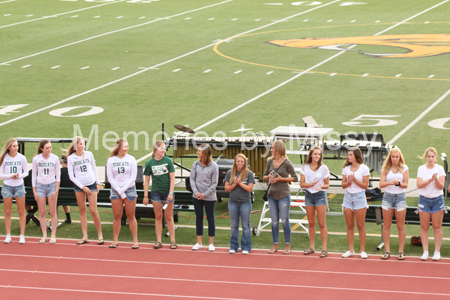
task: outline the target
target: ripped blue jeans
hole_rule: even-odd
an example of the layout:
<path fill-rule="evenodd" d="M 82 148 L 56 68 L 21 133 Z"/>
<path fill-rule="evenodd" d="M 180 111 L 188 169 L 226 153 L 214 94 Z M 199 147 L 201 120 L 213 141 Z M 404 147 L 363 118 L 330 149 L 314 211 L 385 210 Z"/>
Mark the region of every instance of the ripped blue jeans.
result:
<path fill-rule="evenodd" d="M 268 197 L 269 208 L 272 221 L 272 235 L 274 244 L 278 244 L 279 230 L 279 222 L 280 218 L 283 226 L 284 235 L 285 239 L 285 244 L 290 244 L 291 238 L 291 229 L 289 221 L 289 215 L 291 199 L 290 194 L 284 198 L 278 200 Z"/>

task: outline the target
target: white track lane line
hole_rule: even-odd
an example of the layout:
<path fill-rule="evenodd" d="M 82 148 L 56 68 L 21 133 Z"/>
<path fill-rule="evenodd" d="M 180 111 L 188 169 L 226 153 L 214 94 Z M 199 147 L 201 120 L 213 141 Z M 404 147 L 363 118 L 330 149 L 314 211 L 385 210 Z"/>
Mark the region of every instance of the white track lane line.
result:
<path fill-rule="evenodd" d="M 206 6 L 195 9 L 170 16 L 162 18 L 158 18 L 151 21 L 136 25 L 108 32 L 71 43 L 57 47 L 43 51 L 30 55 L 15 59 L 6 62 L 0 63 L 0 65 L 4 64 L 8 64 L 25 59 L 43 54 L 77 44 L 95 39 L 101 37 L 120 32 L 131 29 L 136 28 L 167 19 L 168 18 L 172 18 L 197 11 L 223 4 L 233 1 L 234 0 L 227 0 L 225 1 Z"/>
<path fill-rule="evenodd" d="M 317 289 L 355 291 L 402 294 L 414 294 L 440 296 L 450 296 L 450 293 L 430 293 L 396 290 L 369 289 L 357 288 L 340 287 L 322 286 L 311 286 L 287 284 L 262 283 L 254 282 L 246 282 L 240 281 L 240 282 L 212 280 L 192 279 L 187 279 L 168 277 L 169 278 L 159 277 L 137 276 L 114 275 L 110 274 L 93 274 L 79 273 L 57 272 L 49 272 L 33 270 L 16 270 L 0 269 L 0 271 L 39 274 L 43 274 L 63 276 L 101 277 L 112 278 L 131 279 L 135 280 L 137 279 L 157 281 L 157 280 L 164 281 L 171 281 L 192 282 L 194 281 L 200 283 L 208 283 L 232 285 L 259 286 L 284 287 L 308 289 Z M 223 298 L 210 298 L 213 299 L 225 299 Z M 112 293 L 118 293 L 117 291 Z"/>
<path fill-rule="evenodd" d="M 13 289 L 27 289 L 45 291 L 55 291 L 74 292 L 83 293 L 106 294 L 117 294 L 121 295 L 140 296 L 166 297 L 175 298 L 203 299 L 222 300 L 247 300 L 249 299 L 235 298 L 229 298 L 209 297 L 205 297 L 193 295 L 167 294 L 157 294 L 143 293 L 121 292 L 104 291 L 96 290 L 84 290 L 70 289 L 52 288 L 32 287 L 22 286 L 0 285 L 0 287 L 4 288 Z"/>
<path fill-rule="evenodd" d="M 395 274 L 375 273 L 349 272 L 341 271 L 298 269 L 276 268 L 271 268 L 243 266 L 216 265 L 213 267 L 217 268 L 237 270 L 245 270 L 249 269 L 262 272 L 262 271 L 279 272 L 288 272 L 296 274 L 327 274 L 359 276 L 371 276 L 385 278 L 399 278 L 399 277 L 407 279 L 424 279 L 450 281 L 450 277 L 442 277 L 432 276 Z M 196 264 L 153 261 L 136 261 L 126 260 L 104 259 L 95 258 L 75 257 L 53 256 L 19 254 L 2 254 L 0 256 L 9 257 L 14 257 L 38 259 L 63 260 L 71 260 L 85 262 L 93 261 L 98 262 L 132 264 L 161 265 L 163 266 L 168 265 L 172 266 L 189 267 L 195 268 L 200 267 L 209 268 L 214 265 L 208 264 Z M 288 256 L 282 255 L 279 259 L 293 259 L 297 261 L 304 259 L 310 259 L 309 256 Z M 359 260 L 361 263 L 370 264 L 379 264 L 380 260 L 377 255 L 377 259 Z M 231 255 L 227 252 L 213 252 L 209 255 Z M 446 267 L 450 264 L 444 262 L 444 263 L 433 262 L 433 264 L 439 264 Z M 340 255 L 335 257 L 336 260 L 343 261 L 342 257 Z M 152 248 L 143 248 L 142 250 L 156 251 Z M 0 271 L 12 271 L 12 269 L 0 269 Z M 188 249 L 183 251 L 193 253 L 192 249 Z M 424 261 L 418 260 L 416 262 L 423 265 Z M 274 256 L 265 252 L 264 256 Z M 73 244 L 73 246 L 80 247 L 79 245 Z M 396 263 L 405 264 L 405 262 L 398 262 Z M 90 245 L 93 247 L 99 247 L 96 245 Z M 129 251 L 128 246 L 125 250 Z M 395 265 L 391 266 L 395 269 Z M 170 249 L 165 250 L 172 251 Z M 316 259 L 320 259 L 318 256 Z"/>
<path fill-rule="evenodd" d="M 438 99 L 424 111 L 415 119 L 387 143 L 391 144 L 391 145 L 396 141 L 402 136 L 417 123 L 428 113 L 450 94 L 450 89 L 449 89 Z"/>
<path fill-rule="evenodd" d="M 62 13 L 46 16 L 40 18 L 34 19 L 29 20 L 11 24 L 0 26 L 0 29 L 3 28 L 9 27 L 22 24 L 36 21 L 43 20 L 60 16 L 86 10 L 99 7 L 106 5 L 114 4 L 115 3 L 119 3 L 124 1 L 126 0 L 120 0 L 116 2 L 111 2 L 93 6 L 80 9 Z"/>

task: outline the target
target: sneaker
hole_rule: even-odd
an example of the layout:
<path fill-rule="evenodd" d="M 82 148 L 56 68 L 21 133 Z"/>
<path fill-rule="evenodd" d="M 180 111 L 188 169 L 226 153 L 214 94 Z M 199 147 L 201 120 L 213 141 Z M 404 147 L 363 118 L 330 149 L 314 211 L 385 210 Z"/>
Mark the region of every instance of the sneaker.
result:
<path fill-rule="evenodd" d="M 211 252 L 215 251 L 215 248 L 213 244 L 209 244 L 209 251 Z"/>
<path fill-rule="evenodd" d="M 193 249 L 194 251 L 202 249 L 202 245 L 198 243 L 197 243 L 192 247 L 192 251 Z"/>
<path fill-rule="evenodd" d="M 20 235 L 19 242 L 19 244 L 25 244 L 25 239 L 24 235 Z"/>
<path fill-rule="evenodd" d="M 440 260 L 441 257 L 440 252 L 435 251 L 433 256 L 432 259 L 433 261 L 437 261 Z"/>
<path fill-rule="evenodd" d="M 64 223 L 71 224 L 72 220 L 68 218 L 67 217 L 64 221 Z"/>
<path fill-rule="evenodd" d="M 348 251 L 341 256 L 344 258 L 346 258 L 354 256 L 356 254 L 353 252 Z"/>
<path fill-rule="evenodd" d="M 7 235 L 6 236 L 6 237 L 4 241 L 5 244 L 9 244 L 11 241 L 11 235 L 9 234 Z"/>
<path fill-rule="evenodd" d="M 363 251 L 363 252 L 360 253 L 360 257 L 363 259 L 367 259 L 368 257 L 367 253 Z"/>
<path fill-rule="evenodd" d="M 426 261 L 428 258 L 428 251 L 424 251 L 422 257 L 421 255 L 421 260 L 422 260 Z"/>
<path fill-rule="evenodd" d="M 229 251 L 230 254 L 234 254 L 237 252 L 235 250 L 231 249 Z"/>
<path fill-rule="evenodd" d="M 245 254 L 249 254 L 249 251 L 248 250 L 244 250 L 243 249 L 242 254 L 247 255 Z"/>

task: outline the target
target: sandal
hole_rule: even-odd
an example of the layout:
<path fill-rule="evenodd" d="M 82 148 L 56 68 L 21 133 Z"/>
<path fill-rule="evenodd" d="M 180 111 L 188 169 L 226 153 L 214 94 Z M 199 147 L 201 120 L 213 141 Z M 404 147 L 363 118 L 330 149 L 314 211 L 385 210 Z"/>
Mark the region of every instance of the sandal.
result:
<path fill-rule="evenodd" d="M 137 244 L 133 244 L 131 248 L 134 249 L 139 249 L 139 245 Z"/>
<path fill-rule="evenodd" d="M 285 250 L 284 250 L 283 254 L 290 254 L 291 253 L 291 249 L 290 244 L 286 244 L 285 246 Z"/>
<path fill-rule="evenodd" d="M 405 260 L 405 256 L 403 252 L 399 252 L 398 255 L 398 260 Z"/>
<path fill-rule="evenodd" d="M 81 245 L 89 243 L 89 241 L 87 240 L 81 240 L 77 242 L 77 245 Z"/>
<path fill-rule="evenodd" d="M 99 239 L 98 241 L 98 245 L 103 245 L 104 244 L 104 240 L 103 239 Z"/>
<path fill-rule="evenodd" d="M 118 243 L 111 243 L 113 244 L 109 245 L 109 248 L 116 248 L 118 245 Z"/>
<path fill-rule="evenodd" d="M 304 255 L 307 255 L 315 253 L 314 249 L 313 249 L 310 247 L 309 247 L 305 250 L 304 251 Z"/>
<path fill-rule="evenodd" d="M 45 244 L 47 242 L 47 238 L 43 238 L 38 242 L 41 244 Z"/>
<path fill-rule="evenodd" d="M 177 245 L 175 241 L 172 241 L 170 245 L 170 249 L 177 249 Z"/>
<path fill-rule="evenodd" d="M 56 244 L 56 239 L 50 239 L 49 244 Z"/>
<path fill-rule="evenodd" d="M 158 249 L 162 247 L 162 246 L 161 242 L 155 242 L 155 244 L 153 246 L 154 249 Z"/>
<path fill-rule="evenodd" d="M 390 252 L 385 252 L 381 257 L 381 259 L 386 260 L 390 258 Z"/>
<path fill-rule="evenodd" d="M 322 250 L 320 254 L 320 258 L 323 258 L 327 257 L 328 253 L 327 250 Z"/>
<path fill-rule="evenodd" d="M 272 254 L 278 251 L 278 244 L 274 244 L 272 248 L 272 249 L 269 250 L 268 253 Z"/>

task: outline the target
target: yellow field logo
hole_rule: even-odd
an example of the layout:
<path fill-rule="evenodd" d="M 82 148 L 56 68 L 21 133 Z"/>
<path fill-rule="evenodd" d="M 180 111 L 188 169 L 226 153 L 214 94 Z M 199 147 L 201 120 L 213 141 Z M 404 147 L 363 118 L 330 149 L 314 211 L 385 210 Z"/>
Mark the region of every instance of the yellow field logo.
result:
<path fill-rule="evenodd" d="M 397 58 L 413 58 L 426 57 L 450 53 L 450 34 L 406 34 L 404 35 L 367 36 L 355 37 L 318 38 L 310 38 L 266 41 L 267 43 L 279 46 L 308 49 L 324 49 L 331 50 L 358 51 L 358 50 L 342 48 L 343 46 L 356 45 L 367 45 L 386 46 L 405 49 L 408 51 L 404 53 L 360 53 L 376 57 Z"/>

